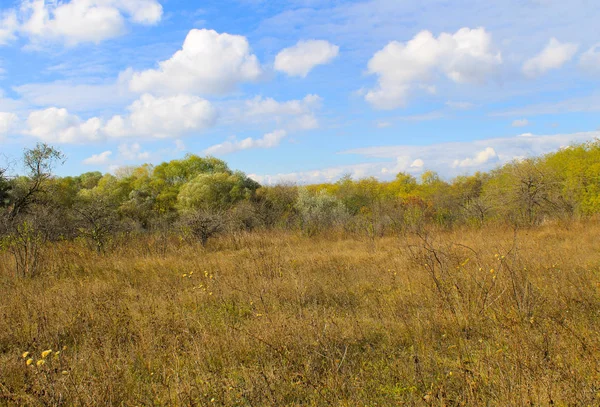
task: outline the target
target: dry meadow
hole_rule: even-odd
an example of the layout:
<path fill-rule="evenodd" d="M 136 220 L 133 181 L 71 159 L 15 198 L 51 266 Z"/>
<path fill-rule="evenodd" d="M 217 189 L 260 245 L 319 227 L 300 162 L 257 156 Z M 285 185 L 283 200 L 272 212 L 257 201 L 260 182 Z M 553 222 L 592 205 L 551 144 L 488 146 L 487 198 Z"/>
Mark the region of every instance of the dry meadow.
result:
<path fill-rule="evenodd" d="M 333 233 L 311 237 L 289 232 L 260 232 L 215 238 L 206 248 L 171 237 L 142 237 L 119 241 L 105 254 L 98 254 L 78 242 L 55 243 L 43 249 L 43 273 L 35 278 L 17 278 L 9 254 L 0 252 L 0 405 L 57 406 L 528 406 L 600 406 L 600 223 L 590 221 L 583 223 L 545 225 L 523 230 L 489 226 L 481 229 L 429 230 L 414 234 L 370 240 Z"/>

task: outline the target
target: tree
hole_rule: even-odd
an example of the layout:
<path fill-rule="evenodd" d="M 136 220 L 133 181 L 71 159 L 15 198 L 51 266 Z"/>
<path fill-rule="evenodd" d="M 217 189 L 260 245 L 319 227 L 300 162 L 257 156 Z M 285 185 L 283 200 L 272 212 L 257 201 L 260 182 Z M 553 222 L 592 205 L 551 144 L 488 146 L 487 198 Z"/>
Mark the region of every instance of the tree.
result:
<path fill-rule="evenodd" d="M 17 275 L 32 277 L 39 274 L 41 261 L 43 244 L 57 228 L 56 220 L 51 207 L 48 203 L 49 199 L 45 196 L 48 191 L 53 170 L 56 164 L 64 162 L 64 156 L 60 151 L 42 143 L 38 143 L 35 148 L 24 150 L 23 162 L 28 176 L 19 178 L 13 181 L 9 197 L 10 201 L 6 218 L 3 222 L 8 233 L 0 243 L 4 247 L 13 255 Z"/>
<path fill-rule="evenodd" d="M 201 242 L 202 246 L 205 247 L 209 239 L 222 231 L 225 225 L 224 217 L 222 212 L 208 209 L 198 209 L 200 210 L 189 211 L 183 215 L 180 221 L 184 234 L 188 235 Z"/>
<path fill-rule="evenodd" d="M 79 234 L 89 240 L 97 253 L 104 253 L 106 245 L 111 237 L 115 234 L 119 226 L 119 220 L 116 214 L 116 206 L 109 200 L 101 196 L 89 196 L 81 197 L 73 208 L 78 225 L 77 227 Z"/>
<path fill-rule="evenodd" d="M 295 222 L 298 212 L 295 206 L 298 195 L 298 187 L 291 184 L 280 184 L 278 185 L 262 187 L 256 191 L 255 199 L 257 203 L 257 210 L 262 224 L 269 228 L 277 226 L 284 227 L 291 227 Z"/>
<path fill-rule="evenodd" d="M 182 186 L 177 198 L 178 207 L 182 210 L 200 209 L 225 210 L 241 200 L 251 198 L 259 185 L 248 178 L 242 173 L 237 172 L 233 174 L 221 172 L 219 173 L 213 173 L 201 174 Z"/>
<path fill-rule="evenodd" d="M 559 202 L 561 183 L 554 172 L 547 167 L 542 159 L 538 158 L 512 162 L 493 172 L 492 177 L 485 187 L 485 196 L 491 199 L 498 215 L 516 225 L 532 225 L 540 223 L 545 215 L 552 213 L 560 207 Z"/>
<path fill-rule="evenodd" d="M 300 188 L 296 203 L 296 207 L 299 212 L 302 224 L 301 225 L 302 229 L 310 235 L 315 234 L 321 230 L 343 224 L 348 219 L 349 215 L 343 203 L 337 198 L 324 191 L 313 194 L 305 188 Z"/>
<path fill-rule="evenodd" d="M 8 205 L 10 193 L 10 185 L 6 176 L 7 168 L 0 167 L 0 208 L 4 207 Z"/>
<path fill-rule="evenodd" d="M 11 201 L 9 215 L 9 219 L 14 219 L 20 214 L 27 211 L 30 206 L 34 203 L 39 202 L 40 196 L 45 193 L 54 168 L 59 163 L 64 163 L 65 157 L 60 151 L 51 147 L 44 143 L 38 143 L 34 149 L 26 149 L 23 156 L 24 164 L 28 177 L 22 180 L 23 182 L 17 184 L 18 188 L 13 188 L 11 195 Z"/>

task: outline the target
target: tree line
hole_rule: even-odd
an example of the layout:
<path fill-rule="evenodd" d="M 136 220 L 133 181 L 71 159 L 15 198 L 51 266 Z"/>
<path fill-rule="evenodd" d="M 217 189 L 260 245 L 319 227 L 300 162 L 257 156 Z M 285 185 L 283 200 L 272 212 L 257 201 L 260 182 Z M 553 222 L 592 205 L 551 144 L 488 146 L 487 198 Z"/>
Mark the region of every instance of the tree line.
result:
<path fill-rule="evenodd" d="M 0 248 L 13 254 L 18 274 L 33 275 L 39 271 L 39 252 L 48 242 L 81 240 L 99 253 L 103 253 L 121 237 L 144 234 L 165 236 L 177 234 L 205 245 L 215 234 L 270 229 L 293 230 L 312 235 L 334 230 L 375 238 L 386 234 L 402 233 L 431 225 L 447 228 L 462 226 L 480 227 L 489 223 L 509 224 L 516 227 L 530 227 L 549 220 L 568 220 L 589 217 L 600 213 L 600 139 L 573 146 L 539 157 L 516 160 L 491 171 L 445 180 L 433 171 L 426 171 L 418 179 L 409 173 L 399 173 L 392 181 L 384 182 L 371 178 L 355 180 L 348 175 L 333 183 L 302 186 L 287 184 L 262 186 L 242 172 L 231 170 L 225 162 L 216 158 L 193 155 L 156 165 L 121 168 L 114 175 L 91 171 L 78 176 L 56 177 L 53 170 L 66 159 L 59 150 L 42 143 L 24 152 L 22 158 L 25 174 L 8 178 L 8 163 L 0 167 Z"/>

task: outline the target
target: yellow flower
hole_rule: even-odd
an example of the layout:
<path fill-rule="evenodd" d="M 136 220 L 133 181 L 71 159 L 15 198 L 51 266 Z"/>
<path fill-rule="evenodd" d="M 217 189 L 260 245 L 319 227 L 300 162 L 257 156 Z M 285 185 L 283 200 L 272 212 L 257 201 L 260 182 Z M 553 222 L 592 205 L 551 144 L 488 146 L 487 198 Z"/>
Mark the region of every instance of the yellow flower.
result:
<path fill-rule="evenodd" d="M 64 370 L 60 373 L 62 373 L 62 375 L 68 375 L 68 371 Z"/>
<path fill-rule="evenodd" d="M 48 355 L 52 353 L 52 349 L 48 349 L 48 350 L 42 352 L 41 354 L 42 358 L 46 358 Z"/>
<path fill-rule="evenodd" d="M 23 358 L 27 358 L 27 356 L 31 353 L 27 351 L 23 353 L 22 356 Z"/>
<path fill-rule="evenodd" d="M 36 364 L 38 367 L 43 365 L 45 364 L 45 360 L 41 359 L 39 360 L 38 360 Z"/>
<path fill-rule="evenodd" d="M 28 366 L 32 364 L 33 363 L 33 359 L 31 358 L 30 358 L 26 361 L 26 365 Z"/>
<path fill-rule="evenodd" d="M 58 357 L 59 356 L 61 352 L 60 351 L 56 351 L 54 354 L 55 357 Z"/>

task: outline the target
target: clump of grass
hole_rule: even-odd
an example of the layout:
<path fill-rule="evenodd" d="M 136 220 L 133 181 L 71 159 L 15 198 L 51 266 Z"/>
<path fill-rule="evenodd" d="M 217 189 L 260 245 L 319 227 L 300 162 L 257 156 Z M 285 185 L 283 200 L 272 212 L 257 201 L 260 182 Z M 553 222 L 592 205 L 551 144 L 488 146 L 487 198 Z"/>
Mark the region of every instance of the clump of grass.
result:
<path fill-rule="evenodd" d="M 327 405 L 346 406 L 369 405 L 598 405 L 600 401 L 600 353 L 596 332 L 600 319 L 600 256 L 595 237 L 600 231 L 597 222 L 558 228 L 551 225 L 518 233 L 500 228 L 447 231 L 362 242 L 338 236 L 311 237 L 276 232 L 245 234 L 233 241 L 224 235 L 205 247 L 175 243 L 159 253 L 147 248 L 152 242 L 136 239 L 106 255 L 100 255 L 76 243 L 62 242 L 47 250 L 49 268 L 36 279 L 16 279 L 0 253 L 0 400 L 7 405 L 213 405 L 218 406 Z"/>

